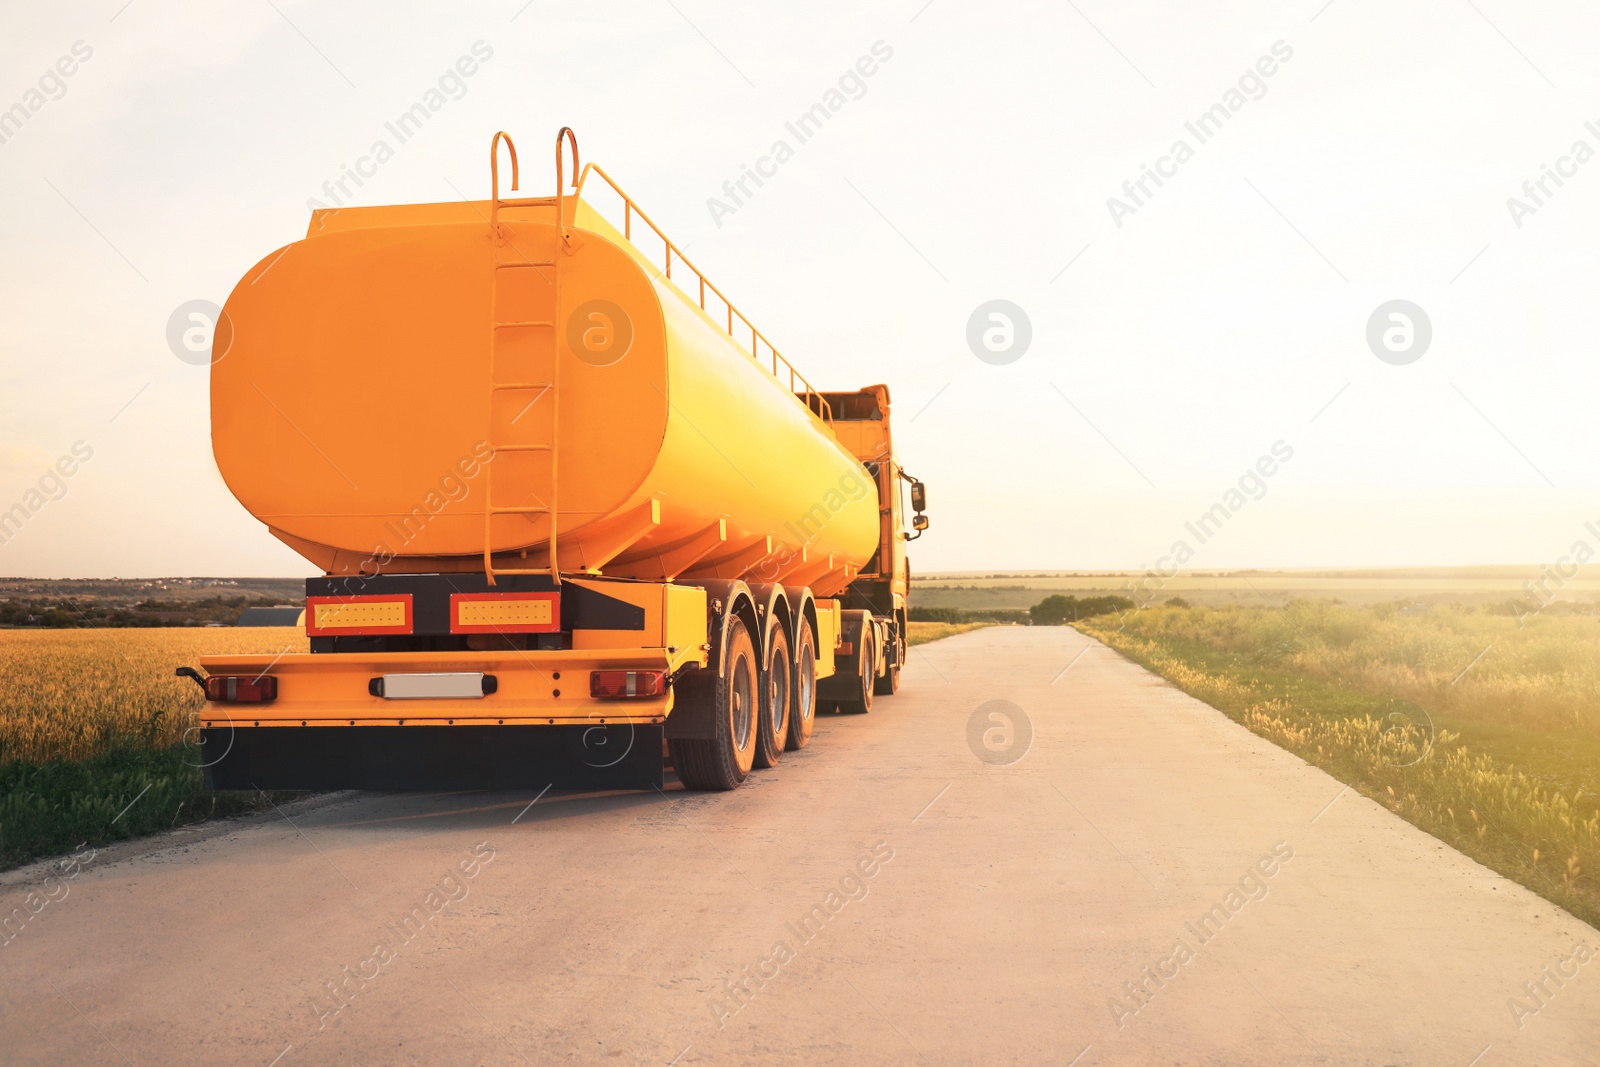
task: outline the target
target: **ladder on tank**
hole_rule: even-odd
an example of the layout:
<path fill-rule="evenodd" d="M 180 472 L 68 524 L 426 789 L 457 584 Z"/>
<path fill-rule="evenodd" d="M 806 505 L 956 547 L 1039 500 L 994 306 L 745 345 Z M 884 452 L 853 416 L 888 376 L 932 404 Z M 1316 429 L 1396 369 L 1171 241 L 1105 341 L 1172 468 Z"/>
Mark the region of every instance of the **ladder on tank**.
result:
<path fill-rule="evenodd" d="M 549 575 L 559 586 L 558 521 L 559 346 L 557 330 L 560 302 L 558 255 L 571 239 L 564 218 L 562 137 L 570 140 L 576 179 L 578 169 L 577 143 L 571 129 L 563 128 L 557 136 L 556 232 L 524 230 L 517 238 L 499 220 L 500 208 L 550 204 L 547 198 L 505 199 L 499 198 L 498 147 L 503 138 L 511 155 L 513 192 L 518 189 L 518 165 L 514 145 L 508 134 L 498 131 L 491 144 L 492 200 L 491 204 L 492 278 L 489 366 L 488 460 L 485 464 L 484 567 L 488 584 L 495 585 L 497 575 Z M 511 514 L 531 519 L 542 515 L 548 518 L 548 566 L 533 568 L 495 568 L 493 561 L 494 518 Z M 502 454 L 544 458 L 547 496 L 533 504 L 497 504 L 493 493 L 495 459 Z M 496 423 L 502 394 L 528 394 L 528 400 L 508 422 L 507 431 L 539 405 L 548 411 L 548 431 L 532 442 L 496 441 Z M 549 291 L 548 317 L 529 317 L 541 291 Z M 544 373 L 504 376 L 518 355 L 523 365 Z M 536 425 L 547 421 L 536 416 Z"/>

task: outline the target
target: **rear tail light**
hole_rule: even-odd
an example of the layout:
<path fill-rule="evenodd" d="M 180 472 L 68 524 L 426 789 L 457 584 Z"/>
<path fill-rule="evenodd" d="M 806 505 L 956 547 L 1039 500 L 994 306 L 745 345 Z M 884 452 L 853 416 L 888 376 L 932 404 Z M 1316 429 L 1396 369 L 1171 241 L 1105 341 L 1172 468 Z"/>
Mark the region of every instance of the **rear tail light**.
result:
<path fill-rule="evenodd" d="M 208 701 L 226 703 L 271 703 L 276 699 L 278 692 L 277 678 L 269 675 L 253 676 L 210 676 L 205 681 L 206 696 Z"/>
<path fill-rule="evenodd" d="M 642 671 L 609 670 L 591 672 L 590 695 L 595 698 L 612 699 L 644 698 L 664 695 L 666 688 L 666 676 L 664 671 Z"/>

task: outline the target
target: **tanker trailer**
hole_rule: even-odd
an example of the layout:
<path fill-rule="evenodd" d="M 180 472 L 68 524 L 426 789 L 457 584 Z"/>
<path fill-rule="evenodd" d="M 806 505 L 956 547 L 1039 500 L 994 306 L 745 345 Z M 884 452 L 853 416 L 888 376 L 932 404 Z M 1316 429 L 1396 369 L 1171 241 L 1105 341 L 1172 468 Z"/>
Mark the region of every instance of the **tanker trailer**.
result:
<path fill-rule="evenodd" d="M 896 687 L 905 656 L 906 540 L 925 530 L 924 489 L 894 461 L 887 387 L 819 393 L 595 164 L 579 169 L 575 136 L 557 134 L 555 196 L 500 196 L 502 154 L 518 189 L 516 148 L 503 132 L 492 139 L 490 200 L 314 211 L 306 237 L 268 255 L 237 283 L 218 327 L 211 373 L 212 435 L 216 464 L 234 497 L 272 533 L 324 572 L 306 583 L 309 654 L 210 657 L 182 671 L 206 690 L 200 733 L 208 787 L 217 789 L 660 788 L 664 746 L 686 788 L 729 789 L 809 741 L 818 709 L 863 712 Z M 910 485 L 916 534 L 904 533 L 903 485 Z"/>

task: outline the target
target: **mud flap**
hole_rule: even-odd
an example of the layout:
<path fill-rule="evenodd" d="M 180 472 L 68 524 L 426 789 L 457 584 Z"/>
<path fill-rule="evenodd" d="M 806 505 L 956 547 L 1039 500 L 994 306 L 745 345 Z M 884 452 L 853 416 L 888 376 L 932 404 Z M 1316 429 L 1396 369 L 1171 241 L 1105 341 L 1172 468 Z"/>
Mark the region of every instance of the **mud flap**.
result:
<path fill-rule="evenodd" d="M 664 725 L 665 737 L 674 740 L 692 739 L 703 740 L 716 740 L 717 733 L 715 688 L 717 680 L 716 672 L 703 669 L 688 672 L 674 683 L 675 694 L 673 708 Z"/>

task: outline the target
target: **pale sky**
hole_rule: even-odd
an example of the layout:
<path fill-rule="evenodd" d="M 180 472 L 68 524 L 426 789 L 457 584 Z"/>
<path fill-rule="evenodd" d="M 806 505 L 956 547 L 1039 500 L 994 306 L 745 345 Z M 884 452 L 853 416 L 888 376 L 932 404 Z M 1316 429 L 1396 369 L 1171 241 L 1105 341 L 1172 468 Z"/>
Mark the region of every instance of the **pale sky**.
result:
<path fill-rule="evenodd" d="M 298 575 L 313 570 L 236 504 L 217 474 L 208 443 L 207 369 L 176 359 L 165 338 L 172 310 L 193 299 L 221 302 L 251 264 L 304 233 L 312 199 L 479 42 L 493 54 L 352 198 L 359 205 L 485 197 L 489 138 L 502 127 L 518 138 L 530 191 L 548 191 L 552 135 L 564 124 L 819 387 L 891 384 L 902 462 L 928 483 L 932 529 L 913 549 L 918 570 L 1140 568 L 1187 539 L 1194 567 L 1542 563 L 1561 557 L 1600 515 L 1600 447 L 1594 433 L 1600 163 L 1574 144 L 1600 151 L 1599 9 L 1573 2 L 1482 0 L 1163 3 L 815 2 L 790 7 L 705 0 L 443 4 L 108 1 L 8 6 L 0 13 L 0 112 L 21 104 L 27 121 L 0 129 L 0 511 L 60 489 L 0 549 L 0 574 L 25 576 Z M 1404 366 L 1381 361 L 1367 345 L 1368 318 L 1393 299 L 1420 305 L 1433 325 L 1429 349 Z M 1021 359 L 999 365 L 978 359 L 966 341 L 969 316 L 995 298 L 1023 308 L 1033 337 Z M 1204 545 L 1185 530 L 1280 441 L 1294 453 Z M 785 129 L 877 47 L 890 54 L 804 145 Z M 782 139 L 795 151 L 735 213 L 715 220 L 708 201 Z M 1182 141 L 1191 149 L 1120 226 L 1106 203 Z M 1202 143 L 1186 126 L 1241 86 L 1221 130 Z M 44 475 L 80 441 L 94 453 L 59 482 Z M 1567 172 L 1531 201 L 1522 189 L 1548 166 Z M 1509 196 L 1538 208 L 1514 220 Z"/>

